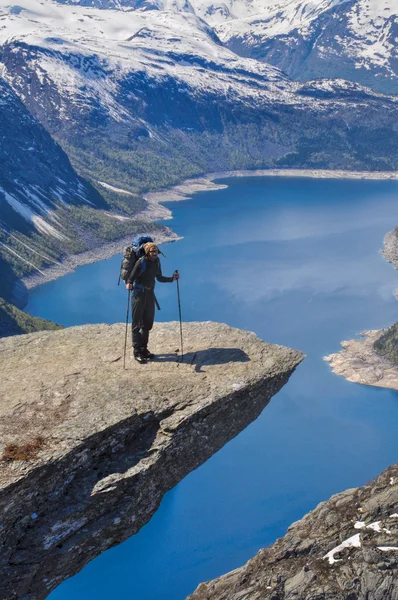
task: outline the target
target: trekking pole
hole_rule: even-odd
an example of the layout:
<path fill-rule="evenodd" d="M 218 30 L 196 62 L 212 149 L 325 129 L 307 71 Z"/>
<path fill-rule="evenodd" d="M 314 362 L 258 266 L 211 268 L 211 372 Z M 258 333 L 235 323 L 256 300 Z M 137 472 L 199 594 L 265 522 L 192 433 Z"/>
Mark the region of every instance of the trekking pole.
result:
<path fill-rule="evenodd" d="M 126 324 L 125 335 L 124 352 L 124 356 L 123 367 L 125 370 L 126 354 L 127 339 L 128 329 L 129 309 L 130 307 L 130 292 L 131 290 L 129 288 L 128 293 L 127 309 L 126 318 Z"/>
<path fill-rule="evenodd" d="M 179 281 L 178 279 L 176 280 L 177 286 L 178 308 L 179 310 L 180 332 L 181 354 L 181 362 L 183 362 L 183 356 L 184 358 L 183 349 L 183 345 L 182 328 L 181 307 L 180 300 Z M 176 270 L 174 274 L 178 274 L 178 270 Z"/>

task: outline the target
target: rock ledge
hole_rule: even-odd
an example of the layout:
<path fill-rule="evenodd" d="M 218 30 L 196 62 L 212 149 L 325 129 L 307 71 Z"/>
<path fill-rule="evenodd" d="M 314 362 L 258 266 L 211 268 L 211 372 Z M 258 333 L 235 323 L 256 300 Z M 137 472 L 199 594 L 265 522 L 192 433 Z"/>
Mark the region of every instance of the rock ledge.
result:
<path fill-rule="evenodd" d="M 156 324 L 151 337 L 151 349 L 159 356 L 156 362 L 141 366 L 129 357 L 123 370 L 124 325 L 90 325 L 53 332 L 46 331 L 0 340 L 0 366 L 2 375 L 0 383 L 0 509 L 2 516 L 0 531 L 0 599 L 42 599 L 63 580 L 77 572 L 93 557 L 137 532 L 155 512 L 164 494 L 219 449 L 258 416 L 274 394 L 283 386 L 303 357 L 300 352 L 262 342 L 253 334 L 214 323 L 184 323 L 185 361 L 181 364 L 176 362 L 176 349 L 179 343 L 179 323 Z"/>

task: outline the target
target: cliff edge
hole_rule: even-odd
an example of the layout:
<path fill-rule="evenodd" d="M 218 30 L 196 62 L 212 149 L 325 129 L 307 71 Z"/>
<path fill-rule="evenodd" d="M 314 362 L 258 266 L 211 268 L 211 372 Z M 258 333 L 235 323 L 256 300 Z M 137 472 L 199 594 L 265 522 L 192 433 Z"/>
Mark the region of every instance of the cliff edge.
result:
<path fill-rule="evenodd" d="M 157 324 L 151 336 L 151 350 L 157 354 L 157 360 L 141 366 L 129 357 L 123 370 L 124 325 L 88 325 L 51 332 L 45 331 L 0 340 L 0 456 L 0 509 L 2 516 L 0 531 L 0 599 L 42 599 L 62 581 L 82 568 L 89 560 L 138 531 L 156 511 L 163 495 L 191 471 L 200 465 L 258 416 L 274 394 L 280 390 L 303 357 L 300 352 L 262 342 L 254 334 L 211 322 L 184 324 L 184 363 L 176 362 L 179 342 L 179 324 L 173 323 Z"/>

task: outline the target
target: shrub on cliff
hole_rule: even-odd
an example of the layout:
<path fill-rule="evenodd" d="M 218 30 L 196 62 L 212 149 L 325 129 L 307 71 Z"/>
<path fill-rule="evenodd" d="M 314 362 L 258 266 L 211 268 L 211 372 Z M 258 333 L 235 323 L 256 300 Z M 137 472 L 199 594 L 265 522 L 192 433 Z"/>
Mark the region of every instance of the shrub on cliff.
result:
<path fill-rule="evenodd" d="M 376 352 L 380 355 L 385 357 L 395 364 L 398 364 L 398 323 L 396 323 L 386 330 L 378 339 L 374 344 L 374 348 Z"/>
<path fill-rule="evenodd" d="M 20 310 L 7 302 L 2 298 L 0 298 L 0 337 L 6 337 L 11 335 L 27 333 L 47 329 L 61 329 L 61 326 L 51 321 L 34 317 Z"/>

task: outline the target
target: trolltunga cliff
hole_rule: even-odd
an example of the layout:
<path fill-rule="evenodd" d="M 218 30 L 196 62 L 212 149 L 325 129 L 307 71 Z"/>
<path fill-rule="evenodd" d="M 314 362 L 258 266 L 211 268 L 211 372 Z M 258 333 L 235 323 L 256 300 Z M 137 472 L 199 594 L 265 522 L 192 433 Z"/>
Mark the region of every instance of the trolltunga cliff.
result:
<path fill-rule="evenodd" d="M 165 492 L 174 486 L 187 474 L 201 464 L 257 417 L 273 395 L 283 386 L 303 357 L 300 352 L 262 342 L 253 334 L 214 323 L 185 323 L 185 358 L 183 364 L 176 362 L 179 334 L 178 323 L 156 324 L 151 340 L 151 349 L 159 355 L 156 362 L 142 366 L 128 358 L 123 370 L 124 325 L 91 325 L 52 332 L 46 331 L 0 340 L 0 441 L 0 509 L 2 516 L 0 532 L 0 599 L 42 599 L 62 581 L 82 568 L 90 559 L 138 531 L 155 512 Z"/>

